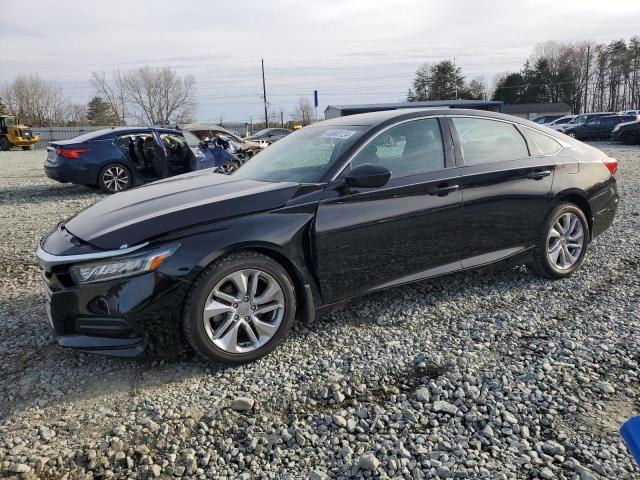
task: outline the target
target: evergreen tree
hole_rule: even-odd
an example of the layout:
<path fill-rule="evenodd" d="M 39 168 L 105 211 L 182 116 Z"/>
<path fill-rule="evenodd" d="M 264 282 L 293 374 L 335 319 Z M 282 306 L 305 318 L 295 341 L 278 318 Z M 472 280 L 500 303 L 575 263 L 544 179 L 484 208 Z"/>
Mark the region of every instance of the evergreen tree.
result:
<path fill-rule="evenodd" d="M 459 98 L 463 98 L 466 90 L 464 79 L 461 73 L 461 68 L 455 66 L 454 62 L 450 60 L 443 60 L 433 65 L 423 64 L 416 72 L 416 76 L 413 82 L 413 89 L 410 89 L 407 99 L 409 101 L 420 101 L 447 100 Z"/>
<path fill-rule="evenodd" d="M 107 102 L 100 97 L 96 95 L 89 102 L 87 106 L 87 118 L 91 126 L 106 126 L 121 125 L 121 119 L 113 111 L 108 102 Z"/>

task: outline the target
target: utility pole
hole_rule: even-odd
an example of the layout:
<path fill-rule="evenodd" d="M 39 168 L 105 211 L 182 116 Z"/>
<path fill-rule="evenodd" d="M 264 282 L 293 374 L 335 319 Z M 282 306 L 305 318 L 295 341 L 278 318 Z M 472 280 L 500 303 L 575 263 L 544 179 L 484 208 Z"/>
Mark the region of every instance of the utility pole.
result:
<path fill-rule="evenodd" d="M 264 106 L 265 122 L 265 128 L 269 128 L 268 121 L 267 103 L 266 90 L 265 78 L 264 67 L 264 61 L 265 60 L 261 59 L 262 71 L 263 93 Z"/>
<path fill-rule="evenodd" d="M 280 114 L 281 124 L 281 128 L 284 128 L 284 124 L 283 111 L 281 111 Z"/>
<path fill-rule="evenodd" d="M 590 44 L 588 44 L 587 51 L 586 73 L 585 74 L 585 82 L 584 91 L 585 89 L 584 98 L 584 113 L 587 113 L 588 109 L 587 107 L 588 99 L 588 88 L 589 74 L 590 52 Z"/>
<path fill-rule="evenodd" d="M 457 80 L 455 83 L 455 100 L 459 99 L 458 98 L 458 93 Z M 454 77 L 456 73 L 456 59 L 455 56 L 453 60 L 454 66 Z"/>

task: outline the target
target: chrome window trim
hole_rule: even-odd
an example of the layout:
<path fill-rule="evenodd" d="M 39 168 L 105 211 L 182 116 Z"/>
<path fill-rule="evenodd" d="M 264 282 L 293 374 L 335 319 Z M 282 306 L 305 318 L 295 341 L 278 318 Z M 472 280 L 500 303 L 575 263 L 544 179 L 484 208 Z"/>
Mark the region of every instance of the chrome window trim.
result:
<path fill-rule="evenodd" d="M 374 137 L 359 147 L 343 164 L 338 173 L 333 176 L 330 181 L 331 182 L 335 181 L 343 172 L 352 160 L 367 146 L 376 138 L 388 130 L 402 124 L 418 120 L 433 119 L 445 118 L 445 115 L 439 114 L 437 115 L 429 115 L 402 120 L 392 124 L 377 132 Z M 442 169 L 429 171 L 418 173 L 419 174 L 428 173 L 450 169 L 455 167 L 446 167 Z M 444 138 L 441 134 L 441 139 L 443 148 L 443 152 L 446 156 L 446 151 L 444 143 Z M 410 176 L 409 174 L 404 176 Z"/>
<path fill-rule="evenodd" d="M 40 246 L 38 246 L 36 253 L 41 265 L 45 264 L 49 266 L 69 263 L 73 263 L 108 258 L 125 255 L 136 251 L 148 245 L 149 241 L 135 246 L 113 250 L 85 254 L 71 255 L 54 255 L 47 252 Z"/>

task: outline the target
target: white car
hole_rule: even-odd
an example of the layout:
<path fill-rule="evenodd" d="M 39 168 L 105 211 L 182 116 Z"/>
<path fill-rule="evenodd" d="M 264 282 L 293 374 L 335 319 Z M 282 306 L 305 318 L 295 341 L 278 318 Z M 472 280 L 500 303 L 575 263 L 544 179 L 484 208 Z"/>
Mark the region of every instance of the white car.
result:
<path fill-rule="evenodd" d="M 555 130 L 562 131 L 561 129 L 562 127 L 566 127 L 576 116 L 577 115 L 568 115 L 559 118 L 553 121 L 546 125 L 546 126 Z"/>

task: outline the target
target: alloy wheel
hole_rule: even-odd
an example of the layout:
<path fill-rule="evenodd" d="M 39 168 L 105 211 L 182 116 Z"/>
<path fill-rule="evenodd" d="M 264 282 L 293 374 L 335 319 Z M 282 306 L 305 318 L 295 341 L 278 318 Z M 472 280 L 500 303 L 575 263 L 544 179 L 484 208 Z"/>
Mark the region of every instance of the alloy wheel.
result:
<path fill-rule="evenodd" d="M 578 216 L 573 213 L 564 213 L 554 222 L 549 231 L 547 237 L 547 254 L 550 261 L 555 267 L 561 270 L 565 270 L 571 267 L 577 262 L 584 247 L 585 241 L 585 232 L 581 221 Z"/>
<path fill-rule="evenodd" d="M 112 166 L 105 170 L 103 174 L 103 183 L 107 189 L 113 192 L 118 192 L 124 190 L 128 186 L 129 182 L 129 175 L 125 169 L 121 167 L 117 166 Z"/>
<path fill-rule="evenodd" d="M 232 173 L 238 169 L 239 165 L 234 161 L 231 161 L 227 163 L 222 165 L 218 168 L 218 172 L 224 174 L 228 175 Z"/>
<path fill-rule="evenodd" d="M 568 132 L 568 136 L 572 138 L 576 138 L 576 134 L 574 132 L 570 132 L 569 134 Z"/>
<path fill-rule="evenodd" d="M 202 316 L 203 325 L 208 338 L 218 348 L 228 353 L 245 353 L 253 351 L 265 345 L 277 332 L 283 320 L 285 311 L 285 301 L 283 289 L 276 279 L 264 271 L 253 269 L 243 269 L 225 276 L 213 289 L 208 296 L 203 309 Z"/>

